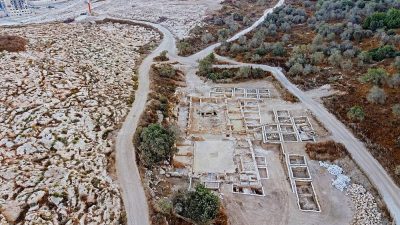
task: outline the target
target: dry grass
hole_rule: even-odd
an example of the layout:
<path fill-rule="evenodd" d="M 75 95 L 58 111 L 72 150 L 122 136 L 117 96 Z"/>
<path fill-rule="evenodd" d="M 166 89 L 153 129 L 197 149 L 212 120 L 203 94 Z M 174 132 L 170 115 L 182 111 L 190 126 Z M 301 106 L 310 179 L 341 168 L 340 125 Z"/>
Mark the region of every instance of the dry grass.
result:
<path fill-rule="evenodd" d="M 0 52 L 3 51 L 14 52 L 25 51 L 27 43 L 28 43 L 26 39 L 18 36 L 8 35 L 0 35 Z"/>

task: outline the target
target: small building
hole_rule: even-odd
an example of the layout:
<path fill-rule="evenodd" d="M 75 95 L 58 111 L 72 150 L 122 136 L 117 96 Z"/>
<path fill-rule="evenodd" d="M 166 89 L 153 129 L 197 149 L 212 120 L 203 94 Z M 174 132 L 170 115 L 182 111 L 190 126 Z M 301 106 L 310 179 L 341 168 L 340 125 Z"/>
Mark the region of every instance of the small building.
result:
<path fill-rule="evenodd" d="M 0 10 L 1 11 L 3 11 L 4 16 L 6 16 L 15 17 L 28 15 L 32 13 L 31 10 L 28 5 L 27 0 L 0 0 L 1 9 Z"/>

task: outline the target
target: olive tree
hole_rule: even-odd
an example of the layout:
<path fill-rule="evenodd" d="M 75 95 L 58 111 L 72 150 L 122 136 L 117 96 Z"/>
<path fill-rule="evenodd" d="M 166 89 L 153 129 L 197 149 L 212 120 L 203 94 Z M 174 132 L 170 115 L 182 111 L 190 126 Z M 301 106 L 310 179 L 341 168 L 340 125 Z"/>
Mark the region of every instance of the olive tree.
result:
<path fill-rule="evenodd" d="M 364 120 L 365 116 L 365 114 L 363 108 L 360 106 L 354 106 L 352 107 L 351 107 L 347 113 L 347 116 L 349 119 L 354 121 L 355 120 L 361 121 Z"/>
<path fill-rule="evenodd" d="M 367 100 L 372 103 L 375 103 L 384 104 L 386 100 L 387 96 L 385 92 L 382 88 L 380 88 L 377 86 L 373 86 L 370 90 L 367 96 Z"/>
<path fill-rule="evenodd" d="M 148 167 L 152 167 L 161 162 L 167 160 L 165 161 L 171 162 L 173 154 L 177 153 L 177 149 L 175 146 L 176 135 L 171 129 L 165 128 L 159 124 L 150 124 L 149 126 L 143 129 L 140 135 L 140 143 L 139 147 L 140 157 L 143 163 Z"/>
<path fill-rule="evenodd" d="M 396 104 L 392 106 L 392 112 L 395 116 L 400 117 L 400 104 Z"/>
<path fill-rule="evenodd" d="M 186 191 L 180 192 L 174 197 L 173 201 L 173 205 L 175 212 L 184 217 L 188 218 L 192 220 L 198 224 L 208 224 L 217 217 L 220 205 L 219 198 L 209 190 L 202 185 L 197 185 L 194 191 Z"/>
<path fill-rule="evenodd" d="M 385 69 L 381 68 L 370 68 L 367 73 L 359 78 L 360 81 L 364 83 L 371 83 L 375 85 L 381 86 L 382 85 L 386 82 L 388 75 Z"/>

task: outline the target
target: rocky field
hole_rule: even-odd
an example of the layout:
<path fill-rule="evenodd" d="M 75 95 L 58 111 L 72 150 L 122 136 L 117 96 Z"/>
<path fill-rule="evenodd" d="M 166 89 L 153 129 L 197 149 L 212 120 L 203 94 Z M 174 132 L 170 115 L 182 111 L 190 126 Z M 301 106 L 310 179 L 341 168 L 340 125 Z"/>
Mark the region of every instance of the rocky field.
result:
<path fill-rule="evenodd" d="M 140 58 L 139 49 L 143 46 L 158 41 L 160 37 L 157 32 L 144 27 L 105 23 L 100 25 L 92 24 L 52 24 L 7 28 L 0 30 L 0 36 L 8 34 L 24 37 L 27 41 L 26 51 L 12 53 L 4 51 L 0 53 L 0 224 L 116 224 L 123 223 L 125 213 L 117 183 L 112 178 L 108 169 L 112 161 L 113 143 L 113 135 L 128 112 L 134 90 L 135 73 L 134 68 Z"/>

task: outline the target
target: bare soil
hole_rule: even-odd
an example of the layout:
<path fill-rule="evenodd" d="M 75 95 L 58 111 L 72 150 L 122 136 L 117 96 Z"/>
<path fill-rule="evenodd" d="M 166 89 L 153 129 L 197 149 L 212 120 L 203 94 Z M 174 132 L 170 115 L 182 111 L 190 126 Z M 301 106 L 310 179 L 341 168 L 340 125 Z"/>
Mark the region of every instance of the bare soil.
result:
<path fill-rule="evenodd" d="M 347 155 L 347 151 L 343 144 L 334 142 L 335 141 L 325 141 L 327 142 L 311 143 L 307 143 L 305 147 L 306 147 L 306 152 L 308 155 L 312 160 L 325 161 L 333 161 L 342 158 Z"/>

